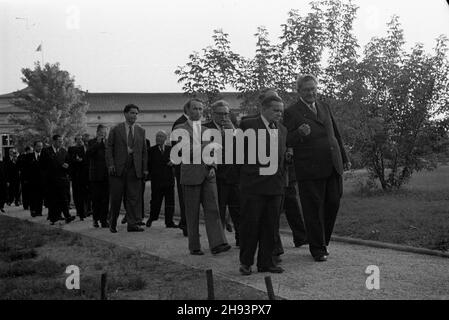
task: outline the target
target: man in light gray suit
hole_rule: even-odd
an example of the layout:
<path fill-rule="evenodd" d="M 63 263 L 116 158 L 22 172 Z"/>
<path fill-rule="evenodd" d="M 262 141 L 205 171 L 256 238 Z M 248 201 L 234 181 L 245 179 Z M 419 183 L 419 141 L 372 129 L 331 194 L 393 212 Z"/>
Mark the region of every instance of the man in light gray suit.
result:
<path fill-rule="evenodd" d="M 124 107 L 124 114 L 126 121 L 117 125 L 110 130 L 109 136 L 106 145 L 106 160 L 110 177 L 110 208 L 109 212 L 110 230 L 113 234 L 117 232 L 117 219 L 119 215 L 123 196 L 126 194 L 125 201 L 126 214 L 128 226 L 127 227 L 128 232 L 137 232 L 145 230 L 138 226 L 142 221 L 142 181 L 148 173 L 147 164 L 148 155 L 145 140 L 145 130 L 139 126 L 135 124 L 139 110 L 136 105 L 130 104 Z"/>
<path fill-rule="evenodd" d="M 216 165 L 206 165 L 202 159 L 199 164 L 194 164 L 192 158 L 189 164 L 181 163 L 180 182 L 183 188 L 189 247 L 191 255 L 203 255 L 199 237 L 199 218 L 200 204 L 202 204 L 204 210 L 205 226 L 209 244 L 212 254 L 216 254 L 227 251 L 231 248 L 225 237 L 219 213 L 216 180 L 215 173 Z M 193 149 L 193 140 L 198 138 L 201 145 L 202 150 L 207 143 L 201 143 L 201 136 L 203 131 L 207 129 L 200 122 L 203 111 L 203 103 L 197 99 L 192 99 L 186 105 L 186 111 L 189 119 L 184 123 L 177 126 L 173 129 L 184 129 L 189 135 L 191 152 Z M 198 135 L 193 135 L 195 131 Z"/>

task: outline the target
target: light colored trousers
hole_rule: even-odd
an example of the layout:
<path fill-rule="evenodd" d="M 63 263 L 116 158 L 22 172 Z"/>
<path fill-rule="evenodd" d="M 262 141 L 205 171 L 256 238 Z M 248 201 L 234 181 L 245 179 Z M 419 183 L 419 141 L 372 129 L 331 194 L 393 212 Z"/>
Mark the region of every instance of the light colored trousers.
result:
<path fill-rule="evenodd" d="M 200 204 L 202 205 L 204 212 L 205 225 L 210 249 L 212 249 L 227 242 L 222 225 L 219 212 L 217 190 L 215 177 L 213 178 L 206 178 L 201 185 L 183 185 L 183 192 L 185 207 L 189 248 L 190 251 L 201 249 L 199 234 L 199 220 Z"/>

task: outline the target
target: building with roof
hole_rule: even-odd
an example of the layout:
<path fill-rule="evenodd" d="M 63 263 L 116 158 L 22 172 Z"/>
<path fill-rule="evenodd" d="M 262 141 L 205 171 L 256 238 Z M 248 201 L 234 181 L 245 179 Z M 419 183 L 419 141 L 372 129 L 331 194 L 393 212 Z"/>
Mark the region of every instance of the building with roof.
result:
<path fill-rule="evenodd" d="M 125 105 L 132 103 L 139 107 L 140 111 L 137 123 L 145 129 L 147 137 L 154 145 L 156 132 L 162 129 L 169 133 L 172 125 L 175 121 L 183 112 L 183 106 L 188 99 L 188 97 L 182 93 L 92 93 L 86 92 L 86 99 L 89 104 L 89 108 L 87 112 L 87 120 L 88 134 L 95 135 L 96 128 L 99 123 L 110 127 L 124 121 L 123 113 L 123 109 Z M 12 92 L 4 95 L 0 95 L 0 133 L 1 137 L 0 146 L 0 152 L 4 155 L 14 144 L 12 137 L 12 133 L 16 126 L 8 122 L 7 118 L 9 114 L 25 114 L 26 111 L 11 104 L 11 100 L 14 96 Z M 232 110 L 238 114 L 241 101 L 237 97 L 239 93 L 221 93 L 222 98 L 229 102 Z"/>

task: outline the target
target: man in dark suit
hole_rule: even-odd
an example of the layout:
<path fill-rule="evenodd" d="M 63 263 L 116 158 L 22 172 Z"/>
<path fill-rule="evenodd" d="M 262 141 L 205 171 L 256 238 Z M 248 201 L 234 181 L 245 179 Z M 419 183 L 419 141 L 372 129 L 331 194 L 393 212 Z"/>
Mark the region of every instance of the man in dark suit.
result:
<path fill-rule="evenodd" d="M 98 229 L 100 221 L 102 228 L 109 228 L 109 224 L 107 220 L 108 216 L 109 194 L 108 171 L 105 155 L 106 143 L 106 127 L 101 124 L 97 126 L 96 136 L 97 137 L 89 141 L 88 145 L 87 154 L 89 173 L 90 190 L 92 199 L 93 219 L 93 226 Z"/>
<path fill-rule="evenodd" d="M 25 152 L 18 156 L 18 163 L 20 174 L 20 186 L 22 198 L 22 203 L 24 210 L 29 210 L 30 200 L 30 190 L 29 179 L 30 173 L 26 164 L 26 159 L 28 154 L 33 153 L 33 149 L 30 145 L 25 147 Z"/>
<path fill-rule="evenodd" d="M 212 163 L 208 164 L 204 161 L 202 154 L 204 149 L 209 143 L 202 140 L 202 133 L 208 129 L 201 125 L 201 119 L 203 112 L 203 102 L 197 99 L 193 99 L 188 102 L 186 110 L 190 119 L 174 128 L 182 132 L 186 135 L 187 141 L 184 139 L 180 143 L 185 144 L 190 150 L 190 154 L 186 154 L 181 151 L 183 157 L 190 160 L 186 162 L 182 162 L 180 177 L 185 202 L 186 218 L 188 233 L 189 250 L 192 255 L 203 255 L 199 238 L 199 225 L 200 203 L 204 210 L 205 226 L 209 244 L 212 254 L 216 254 L 227 251 L 231 248 L 227 242 L 221 222 L 219 213 L 215 174 L 216 165 Z"/>
<path fill-rule="evenodd" d="M 44 181 L 44 174 L 41 157 L 43 148 L 43 143 L 40 141 L 34 141 L 34 151 L 31 153 L 26 155 L 25 162 L 26 169 L 28 172 L 28 178 L 30 193 L 30 212 L 32 217 L 38 216 L 42 216 L 42 211 L 43 205 L 45 184 Z"/>
<path fill-rule="evenodd" d="M 288 145 L 293 148 L 295 169 L 298 182 L 299 193 L 303 211 L 310 251 L 316 261 L 326 261 L 329 254 L 327 250 L 337 215 L 343 190 L 342 177 L 344 167 L 350 168 L 350 164 L 346 155 L 338 128 L 329 106 L 323 102 L 317 100 L 317 79 L 312 75 L 299 75 L 297 82 L 297 88 L 299 96 L 298 101 L 286 109 L 284 117 L 284 123 L 288 130 Z"/>
<path fill-rule="evenodd" d="M 226 210 L 228 209 L 235 231 L 236 246 L 239 246 L 240 202 L 239 177 L 238 172 L 239 168 L 234 164 L 225 164 L 225 155 L 226 151 L 224 147 L 225 135 L 224 130 L 229 129 L 235 129 L 230 119 L 230 110 L 228 102 L 224 100 L 219 100 L 212 104 L 212 120 L 204 124 L 205 128 L 218 129 L 222 134 L 222 144 L 223 148 L 222 153 L 222 164 L 217 164 L 217 172 L 216 176 L 219 207 L 222 226 L 226 227 Z M 235 149 L 233 153 L 235 156 Z"/>
<path fill-rule="evenodd" d="M 149 174 L 151 182 L 151 203 L 150 216 L 146 224 L 147 227 L 151 227 L 152 222 L 158 220 L 163 199 L 165 199 L 165 209 L 164 213 L 165 217 L 165 224 L 167 228 L 177 228 L 173 221 L 174 207 L 174 182 L 173 165 L 170 160 L 171 146 L 166 145 L 167 135 L 163 130 L 156 133 L 156 145 L 150 148 L 149 157 Z"/>
<path fill-rule="evenodd" d="M 274 92 L 268 95 L 264 95 L 261 105 L 259 116 L 241 120 L 240 127 L 243 131 L 255 132 L 255 141 L 246 141 L 244 153 L 245 158 L 240 170 L 241 205 L 240 236 L 240 274 L 249 276 L 252 272 L 251 267 L 254 262 L 254 257 L 258 246 L 257 268 L 259 272 L 283 273 L 283 269 L 275 264 L 272 257 L 274 251 L 277 228 L 277 222 L 279 218 L 284 190 L 286 183 L 284 162 L 286 151 L 286 139 L 287 129 L 278 121 L 282 118 L 283 106 L 282 99 Z M 277 167 L 272 168 L 273 172 L 261 172 L 274 164 L 264 165 L 259 157 L 253 163 L 249 161 L 249 156 L 253 154 L 259 155 L 259 149 L 264 145 L 266 154 L 277 161 Z M 254 148 L 251 152 L 248 148 Z"/>
<path fill-rule="evenodd" d="M 54 135 L 52 139 L 53 145 L 43 150 L 41 159 L 43 168 L 45 173 L 45 180 L 48 206 L 49 210 L 49 219 L 52 225 L 60 218 L 61 213 L 64 215 L 66 223 L 69 223 L 76 218 L 69 215 L 69 200 L 67 196 L 70 187 L 69 174 L 69 157 L 67 151 L 62 146 L 63 141 L 61 135 Z"/>
<path fill-rule="evenodd" d="M 5 167 L 6 179 L 8 188 L 7 189 L 8 193 L 7 202 L 8 205 L 12 205 L 13 201 L 16 206 L 20 206 L 20 172 L 18 158 L 18 151 L 14 148 L 9 149 L 9 155 L 4 163 Z"/>
<path fill-rule="evenodd" d="M 86 216 L 88 207 L 88 194 L 89 172 L 87 154 L 87 145 L 85 145 L 81 135 L 77 135 L 75 138 L 75 146 L 70 147 L 68 148 L 70 170 L 72 182 L 72 188 L 73 198 L 77 214 L 82 222 Z"/>
<path fill-rule="evenodd" d="M 180 210 L 180 220 L 178 226 L 183 231 L 183 235 L 187 237 L 187 231 L 186 222 L 185 209 L 183 193 L 182 187 L 180 181 L 180 177 L 181 165 L 175 165 L 174 168 L 177 190 L 178 194 L 178 198 Z M 176 127 L 184 123 L 189 119 L 186 113 L 187 103 L 186 103 L 183 108 L 184 113 L 175 121 L 173 125 L 171 130 L 173 131 L 175 127 Z M 179 141 L 171 141 L 172 148 Z"/>
<path fill-rule="evenodd" d="M 142 221 L 142 181 L 148 173 L 147 165 L 148 157 L 145 140 L 145 130 L 136 124 L 137 116 L 140 110 L 136 105 L 130 104 L 124 107 L 124 114 L 126 121 L 117 125 L 110 130 L 106 146 L 106 160 L 110 177 L 109 179 L 110 189 L 110 205 L 109 218 L 110 230 L 113 234 L 117 232 L 117 220 L 124 195 L 126 192 L 126 206 L 127 228 L 128 232 L 140 232 L 145 230 L 138 226 Z"/>

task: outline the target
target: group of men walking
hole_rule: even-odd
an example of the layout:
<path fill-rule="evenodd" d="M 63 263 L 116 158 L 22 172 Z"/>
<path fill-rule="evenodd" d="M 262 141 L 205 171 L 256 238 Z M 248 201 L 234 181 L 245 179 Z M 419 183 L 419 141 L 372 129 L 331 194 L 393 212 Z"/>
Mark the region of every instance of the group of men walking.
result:
<path fill-rule="evenodd" d="M 234 227 L 236 244 L 240 249 L 240 274 L 250 275 L 257 251 L 257 271 L 262 272 L 283 273 L 280 256 L 284 252 L 279 233 L 280 214 L 284 211 L 293 236 L 296 248 L 308 243 L 311 254 L 316 261 L 326 261 L 329 254 L 328 247 L 342 195 L 342 172 L 350 166 L 336 122 L 328 105 L 317 99 L 317 79 L 310 74 L 297 78 L 298 100 L 284 111 L 284 103 L 274 89 L 261 92 L 259 114 L 242 118 L 239 124 L 231 117 L 229 104 L 222 99 L 211 105 L 211 121 L 201 124 L 205 104 L 199 99 L 191 99 L 184 106 L 184 114 L 173 124 L 172 131 L 183 130 L 188 134 L 189 149 L 178 148 L 182 141 L 174 139 L 166 145 L 167 135 L 163 130 L 157 133 L 155 146 L 151 147 L 145 137 L 145 130 L 136 124 L 139 111 L 138 106 L 131 104 L 124 107 L 124 122 L 111 128 L 106 139 L 106 128 L 99 124 L 96 137 L 90 140 L 87 135 L 77 137 L 74 146 L 65 151 L 62 147 L 62 138 L 56 135 L 51 146 L 44 148 L 42 142 L 35 142 L 33 151 L 24 156 L 22 168 L 23 192 L 29 192 L 29 206 L 32 216 L 42 215 L 43 200 L 49 209 L 49 219 L 53 224 L 63 216 L 67 223 L 73 220 L 69 213 L 70 194 L 68 181 L 71 176 L 73 197 L 77 213 L 82 221 L 92 210 L 95 228 L 101 226 L 116 234 L 118 219 L 122 204 L 126 211 L 125 221 L 129 232 L 142 232 L 145 224 L 149 229 L 159 216 L 163 200 L 165 200 L 165 224 L 167 228 L 179 227 L 188 238 L 188 248 L 191 255 L 203 255 L 199 231 L 200 207 L 202 205 L 207 238 L 212 255 L 230 250 L 224 231 L 231 220 Z M 193 149 L 198 146 L 202 151 L 215 141 L 203 141 L 202 134 L 209 129 L 214 129 L 225 137 L 226 132 L 256 130 L 255 153 L 277 154 L 275 173 L 262 175 L 260 170 L 268 167 L 267 163 L 258 158 L 254 163 L 250 161 L 255 148 L 246 141 L 243 151 L 243 162 L 235 161 L 236 154 L 242 150 L 235 150 L 236 143 L 220 145 L 223 158 L 231 151 L 234 156 L 233 162 L 208 163 L 202 158 L 196 161 Z M 144 224 L 144 190 L 146 180 L 151 180 L 151 195 L 150 216 Z M 177 226 L 173 220 L 175 183 L 178 193 L 180 220 Z M 190 150 L 189 161 L 177 163 L 173 160 L 173 150 L 180 157 L 185 150 Z M 8 203 L 15 201 L 15 186 L 8 183 Z M 5 173 L 12 174 L 10 170 L 0 170 L 1 180 Z M 10 161 L 18 161 L 13 154 Z"/>

